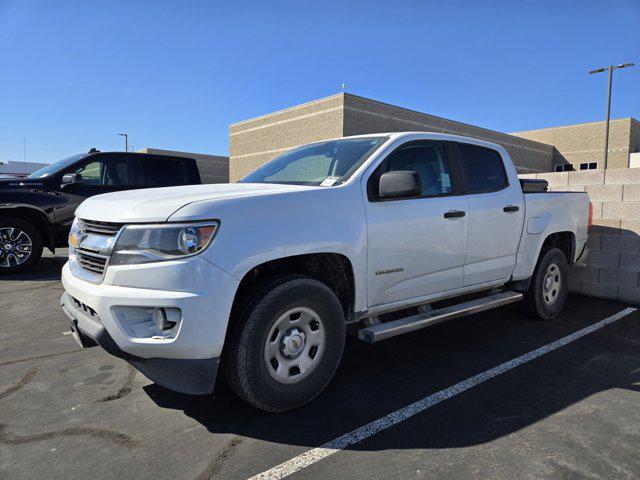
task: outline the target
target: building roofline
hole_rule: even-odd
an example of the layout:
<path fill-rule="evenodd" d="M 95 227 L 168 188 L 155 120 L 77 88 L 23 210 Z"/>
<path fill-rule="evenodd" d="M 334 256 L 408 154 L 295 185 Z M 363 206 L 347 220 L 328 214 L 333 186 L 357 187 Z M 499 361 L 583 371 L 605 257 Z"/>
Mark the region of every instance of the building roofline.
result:
<path fill-rule="evenodd" d="M 515 135 L 523 133 L 536 132 L 565 128 L 570 128 L 583 126 L 590 125 L 601 124 L 605 123 L 605 119 L 600 121 L 588 122 L 566 125 L 561 125 L 541 128 L 539 129 L 533 129 L 521 131 L 514 132 L 510 132 L 510 134 Z M 633 117 L 622 117 L 624 118 L 611 119 L 610 122 L 630 121 L 640 123 L 638 120 Z"/>
<path fill-rule="evenodd" d="M 128 152 L 131 153 L 136 153 L 157 155 L 161 155 L 170 156 L 173 154 L 174 156 L 195 155 L 224 158 L 228 158 L 228 156 L 215 154 L 186 151 L 175 150 L 167 149 L 152 147 L 144 147 L 144 148 L 135 152 Z M 164 152 L 162 153 L 154 153 L 156 152 Z"/>
<path fill-rule="evenodd" d="M 287 112 L 292 111 L 311 105 L 324 102 L 345 95 L 345 92 L 342 92 L 314 100 L 309 101 L 296 105 L 265 114 L 254 117 L 244 120 L 229 124 L 230 128 L 261 119 L 267 118 L 276 115 Z"/>
<path fill-rule="evenodd" d="M 463 122 L 440 116 L 431 114 L 381 101 L 345 92 L 345 96 L 352 97 L 397 109 L 403 110 L 404 111 L 426 116 L 442 121 L 452 123 L 462 127 L 472 127 L 492 134 L 507 135 L 513 135 L 512 133 L 504 132 L 468 123 Z M 552 145 L 540 141 L 520 138 L 522 140 L 526 140 L 532 143 L 535 143 L 547 147 L 552 147 Z"/>
<path fill-rule="evenodd" d="M 435 115 L 377 100 L 346 92 L 340 92 L 340 93 L 307 102 L 266 114 L 254 117 L 238 122 L 229 124 L 229 128 L 240 126 L 257 120 L 264 119 L 284 113 L 294 111 L 312 105 L 317 104 L 331 100 L 341 96 L 344 98 L 349 97 L 366 101 L 391 108 L 429 117 L 435 119 L 455 124 L 464 127 L 470 126 L 492 134 L 511 135 L 510 133 L 493 130 L 488 128 L 470 124 Z M 527 139 L 521 139 L 547 147 L 551 145 L 539 141 Z M 344 105 L 345 109 L 350 106 Z"/>

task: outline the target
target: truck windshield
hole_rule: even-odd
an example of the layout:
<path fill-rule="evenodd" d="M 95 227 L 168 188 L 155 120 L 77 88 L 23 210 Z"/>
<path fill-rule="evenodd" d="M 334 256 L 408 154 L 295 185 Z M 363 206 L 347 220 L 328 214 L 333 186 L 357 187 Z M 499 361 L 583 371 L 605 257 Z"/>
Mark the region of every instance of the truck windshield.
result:
<path fill-rule="evenodd" d="M 372 136 L 326 141 L 300 147 L 280 155 L 240 180 L 243 183 L 273 183 L 320 186 L 330 186 L 342 183 L 348 179 L 355 171 L 388 137 L 384 136 Z"/>
<path fill-rule="evenodd" d="M 81 159 L 85 154 L 77 154 L 54 163 L 46 166 L 30 174 L 27 178 L 32 179 L 44 178 L 56 173 L 72 164 L 77 161 Z"/>

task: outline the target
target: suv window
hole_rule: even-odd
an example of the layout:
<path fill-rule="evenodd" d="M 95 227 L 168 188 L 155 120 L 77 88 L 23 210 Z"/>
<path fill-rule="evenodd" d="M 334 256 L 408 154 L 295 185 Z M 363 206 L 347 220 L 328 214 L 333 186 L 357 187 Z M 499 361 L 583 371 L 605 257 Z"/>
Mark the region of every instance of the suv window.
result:
<path fill-rule="evenodd" d="M 82 177 L 82 184 L 86 185 L 119 186 L 128 185 L 127 163 L 125 159 L 118 159 L 100 158 L 81 165 L 74 170 L 73 173 L 79 173 Z"/>
<path fill-rule="evenodd" d="M 507 178 L 502 159 L 500 155 L 497 151 L 487 148 L 475 145 L 459 143 L 458 148 L 460 167 L 463 175 L 466 181 L 467 193 L 471 194 L 488 192 L 500 190 L 504 188 L 508 185 Z"/>
<path fill-rule="evenodd" d="M 185 176 L 182 162 L 178 159 L 162 158 L 147 158 L 143 157 L 134 159 L 136 185 L 142 185 L 148 187 L 176 186 L 185 184 Z"/>
<path fill-rule="evenodd" d="M 373 175 L 370 184 L 373 188 L 373 196 L 377 197 L 378 178 L 384 173 L 392 171 L 414 171 L 419 174 L 422 186 L 422 196 L 446 195 L 453 192 L 450 172 L 443 145 L 439 142 L 429 141 L 418 141 L 401 146 L 387 157 Z"/>
<path fill-rule="evenodd" d="M 100 185 L 102 176 L 102 162 L 94 161 L 83 165 L 76 169 L 74 173 L 80 174 L 82 177 L 82 183 L 89 185 Z"/>

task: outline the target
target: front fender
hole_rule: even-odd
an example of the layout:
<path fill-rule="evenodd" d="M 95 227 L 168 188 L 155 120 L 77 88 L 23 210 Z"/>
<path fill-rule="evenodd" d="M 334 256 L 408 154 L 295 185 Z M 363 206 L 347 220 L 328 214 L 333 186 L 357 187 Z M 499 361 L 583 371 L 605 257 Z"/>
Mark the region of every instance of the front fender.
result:
<path fill-rule="evenodd" d="M 54 221 L 54 217 L 52 203 L 49 195 L 44 192 L 14 192 L 0 191 L 0 195 L 2 199 L 0 206 L 0 216 L 5 216 L 21 218 L 34 224 L 40 231 L 45 246 L 51 250 L 55 249 L 55 243 L 50 231 L 49 227 Z"/>
<path fill-rule="evenodd" d="M 51 193 L 45 191 L 35 190 L 0 190 L 0 212 L 9 215 L 12 211 L 14 214 L 22 209 L 28 212 L 39 215 L 45 218 L 47 222 L 54 222 L 53 205 L 53 199 Z"/>
<path fill-rule="evenodd" d="M 169 221 L 183 221 L 208 218 L 220 220 L 220 228 L 216 237 L 202 257 L 240 280 L 255 267 L 267 262 L 293 256 L 317 253 L 334 253 L 342 255 L 351 262 L 356 286 L 355 308 L 366 309 L 366 280 L 367 262 L 366 221 L 362 199 L 357 184 L 330 188 L 320 188 L 269 195 L 227 198 L 188 204 L 171 216 Z"/>

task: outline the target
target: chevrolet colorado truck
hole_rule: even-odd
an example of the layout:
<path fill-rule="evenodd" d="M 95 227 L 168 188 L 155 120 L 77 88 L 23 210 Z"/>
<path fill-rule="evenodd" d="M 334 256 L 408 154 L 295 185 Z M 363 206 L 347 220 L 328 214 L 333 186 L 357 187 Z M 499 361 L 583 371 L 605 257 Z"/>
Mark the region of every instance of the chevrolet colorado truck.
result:
<path fill-rule="evenodd" d="M 28 269 L 40 259 L 44 246 L 53 252 L 56 247 L 65 247 L 75 210 L 82 201 L 91 196 L 111 192 L 152 187 L 201 184 L 196 159 L 152 154 L 116 152 L 101 152 L 92 148 L 88 153 L 74 155 L 44 167 L 24 178 L 0 179 L 0 275 L 18 273 Z"/>
<path fill-rule="evenodd" d="M 468 314 L 518 301 L 534 318 L 551 319 L 560 314 L 567 296 L 569 266 L 584 259 L 591 211 L 587 193 L 546 192 L 546 182 L 520 180 L 504 147 L 466 137 L 429 133 L 392 133 L 341 138 L 302 146 L 281 155 L 234 184 L 188 186 L 129 191 L 95 196 L 80 204 L 69 238 L 70 257 L 63 269 L 61 306 L 69 318 L 74 339 L 82 346 L 99 345 L 112 354 L 126 360 L 157 384 L 186 394 L 211 394 L 219 369 L 239 398 L 262 410 L 276 412 L 300 406 L 317 396 L 331 380 L 341 359 L 347 330 L 367 342 L 374 342 Z"/>

